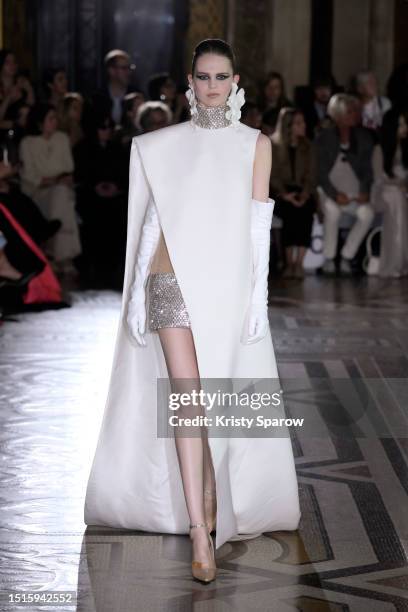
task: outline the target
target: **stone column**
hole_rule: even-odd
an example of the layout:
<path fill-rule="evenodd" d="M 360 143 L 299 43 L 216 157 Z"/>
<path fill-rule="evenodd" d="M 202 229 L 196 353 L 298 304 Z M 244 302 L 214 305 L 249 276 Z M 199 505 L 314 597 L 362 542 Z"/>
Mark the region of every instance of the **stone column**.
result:
<path fill-rule="evenodd" d="M 269 30 L 267 38 L 266 71 L 275 70 L 281 72 L 285 79 L 288 97 L 293 98 L 293 88 L 298 85 L 307 85 L 309 80 L 311 29 L 311 0 L 269 0 L 271 9 L 269 19 Z"/>
<path fill-rule="evenodd" d="M 189 0 L 189 24 L 185 49 L 185 59 L 186 71 L 190 70 L 193 51 L 196 45 L 202 40 L 208 38 L 225 38 L 225 11 L 224 0 Z"/>
<path fill-rule="evenodd" d="M 371 0 L 334 0 L 333 15 L 333 28 L 332 67 L 334 76 L 340 85 L 348 85 L 350 79 L 356 71 L 368 68 L 368 56 L 370 27 L 370 10 Z"/>
<path fill-rule="evenodd" d="M 333 49 L 333 73 L 340 84 L 347 85 L 351 76 L 361 69 L 370 69 L 375 72 L 379 80 L 380 90 L 383 91 L 385 84 L 393 65 L 394 13 L 394 2 L 389 0 L 334 0 Z"/>
<path fill-rule="evenodd" d="M 369 67 L 376 73 L 378 80 L 381 94 L 385 91 L 386 82 L 393 68 L 394 52 L 394 3 L 387 0 L 372 0 L 371 6 L 370 25 L 370 32 L 368 53 Z"/>

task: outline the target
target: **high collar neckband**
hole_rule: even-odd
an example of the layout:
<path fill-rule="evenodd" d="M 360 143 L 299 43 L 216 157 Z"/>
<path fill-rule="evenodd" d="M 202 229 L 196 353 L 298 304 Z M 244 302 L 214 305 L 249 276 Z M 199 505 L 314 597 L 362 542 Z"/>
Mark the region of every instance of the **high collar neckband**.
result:
<path fill-rule="evenodd" d="M 217 129 L 226 127 L 231 125 L 231 120 L 226 118 L 226 112 L 230 109 L 225 102 L 225 104 L 213 107 L 207 107 L 199 103 L 196 104 L 197 113 L 192 118 L 193 123 L 199 127 L 207 129 Z"/>

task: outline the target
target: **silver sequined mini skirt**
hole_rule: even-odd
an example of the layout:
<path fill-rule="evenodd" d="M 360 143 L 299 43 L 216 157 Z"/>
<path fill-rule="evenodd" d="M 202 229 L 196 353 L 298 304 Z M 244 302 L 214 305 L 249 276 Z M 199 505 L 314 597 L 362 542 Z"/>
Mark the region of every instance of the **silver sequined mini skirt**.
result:
<path fill-rule="evenodd" d="M 150 274 L 149 281 L 149 306 L 148 310 L 149 322 L 149 329 L 152 331 L 162 328 L 169 327 L 191 327 L 189 316 L 178 284 L 177 279 L 174 273 L 171 272 L 167 273 L 162 273 Z"/>

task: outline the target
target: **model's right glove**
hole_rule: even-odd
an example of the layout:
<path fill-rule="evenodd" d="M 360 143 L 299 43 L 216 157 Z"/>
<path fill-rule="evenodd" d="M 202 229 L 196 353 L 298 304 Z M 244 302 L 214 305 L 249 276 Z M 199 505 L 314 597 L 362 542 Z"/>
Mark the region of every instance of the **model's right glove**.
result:
<path fill-rule="evenodd" d="M 268 315 L 268 280 L 269 266 L 270 234 L 273 212 L 275 201 L 269 198 L 267 202 L 262 202 L 252 199 L 251 220 L 251 240 L 253 264 L 253 284 L 250 306 L 247 319 L 247 332 L 244 344 L 251 344 L 259 341 L 266 335 L 269 324 Z"/>
<path fill-rule="evenodd" d="M 130 298 L 128 306 L 127 321 L 130 331 L 134 339 L 142 346 L 146 346 L 146 342 L 143 336 L 145 332 L 146 322 L 146 284 L 149 273 L 152 260 L 154 254 L 159 240 L 161 228 L 156 208 L 154 202 L 150 199 L 146 212 L 144 223 L 142 229 L 140 243 L 136 258 L 135 275 L 134 281 L 130 290 Z"/>

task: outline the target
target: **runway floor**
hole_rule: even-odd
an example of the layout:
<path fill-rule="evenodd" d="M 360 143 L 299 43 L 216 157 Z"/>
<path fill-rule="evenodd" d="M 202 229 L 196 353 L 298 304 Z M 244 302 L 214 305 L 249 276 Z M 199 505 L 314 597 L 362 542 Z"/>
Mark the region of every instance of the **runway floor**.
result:
<path fill-rule="evenodd" d="M 297 532 L 272 532 L 248 541 L 226 543 L 217 551 L 218 579 L 206 586 L 191 580 L 189 537 L 85 527 L 83 520 L 83 504 L 86 482 L 102 416 L 120 305 L 120 294 L 109 291 L 71 291 L 72 308 L 13 316 L 0 327 L 0 490 L 1 610 L 70 610 L 106 612 L 155 611 L 223 611 L 386 612 L 408 610 L 407 548 L 408 544 L 408 437 L 407 416 L 408 394 L 408 287 L 406 281 L 383 281 L 376 279 L 328 279 L 308 276 L 304 282 L 275 282 L 271 289 L 270 319 L 281 379 L 290 387 L 285 405 L 289 415 L 308 414 L 320 432 L 316 437 L 295 430 L 292 440 L 299 482 L 302 516 Z M 74 605 L 9 604 L 5 592 L 39 591 L 72 592 Z M 361 399 L 350 412 L 346 404 L 349 397 Z M 369 395 L 372 400 L 368 406 L 361 400 Z M 331 411 L 324 410 L 334 397 Z"/>

